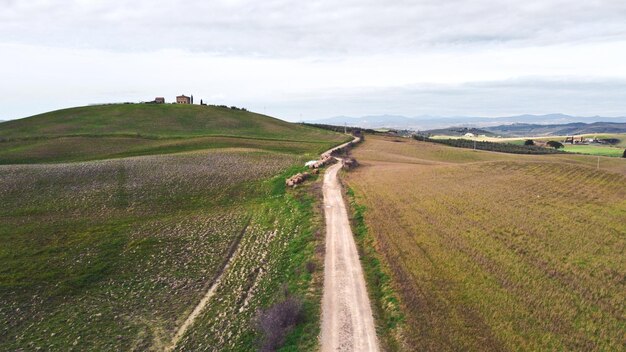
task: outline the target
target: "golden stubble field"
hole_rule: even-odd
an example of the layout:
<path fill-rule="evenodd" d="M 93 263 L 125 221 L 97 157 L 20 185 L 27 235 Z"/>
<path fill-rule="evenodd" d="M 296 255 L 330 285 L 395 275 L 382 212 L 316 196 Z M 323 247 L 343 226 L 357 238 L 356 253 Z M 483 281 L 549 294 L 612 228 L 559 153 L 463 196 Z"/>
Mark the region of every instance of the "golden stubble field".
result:
<path fill-rule="evenodd" d="M 601 158 L 601 170 L 596 170 L 597 158 L 582 156 L 534 156 L 503 154 L 460 149 L 399 138 L 369 137 L 353 154 L 363 166 L 346 175 L 346 184 L 354 190 L 357 202 L 366 207 L 365 220 L 385 270 L 389 271 L 405 317 L 405 324 L 391 335 L 400 334 L 400 344 L 419 350 L 621 350 L 625 344 L 626 291 L 626 160 Z"/>

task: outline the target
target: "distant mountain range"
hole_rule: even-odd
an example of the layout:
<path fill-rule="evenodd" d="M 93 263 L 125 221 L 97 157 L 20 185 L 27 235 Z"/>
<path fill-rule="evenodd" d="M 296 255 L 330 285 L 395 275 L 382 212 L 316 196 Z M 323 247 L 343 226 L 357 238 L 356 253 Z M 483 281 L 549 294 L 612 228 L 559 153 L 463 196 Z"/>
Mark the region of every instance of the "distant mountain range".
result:
<path fill-rule="evenodd" d="M 456 136 L 463 136 L 468 133 L 470 133 L 478 136 L 482 135 L 490 137 L 494 137 L 502 133 L 495 133 L 490 131 L 486 129 L 482 129 L 469 127 L 449 127 L 451 128 L 446 128 L 429 130 L 421 131 L 433 135 Z"/>
<path fill-rule="evenodd" d="M 319 120 L 310 120 L 305 122 L 335 125 L 346 125 L 367 128 L 387 128 L 421 130 L 421 131 L 451 127 L 491 127 L 503 125 L 518 124 L 541 125 L 555 125 L 577 123 L 595 123 L 599 121 L 613 123 L 626 123 L 626 116 L 622 117 L 605 117 L 597 116 L 587 117 L 573 116 L 562 114 L 548 114 L 546 115 L 522 115 L 503 117 L 448 117 L 426 116 L 409 117 L 396 115 L 380 115 L 357 117 L 338 116 Z"/>

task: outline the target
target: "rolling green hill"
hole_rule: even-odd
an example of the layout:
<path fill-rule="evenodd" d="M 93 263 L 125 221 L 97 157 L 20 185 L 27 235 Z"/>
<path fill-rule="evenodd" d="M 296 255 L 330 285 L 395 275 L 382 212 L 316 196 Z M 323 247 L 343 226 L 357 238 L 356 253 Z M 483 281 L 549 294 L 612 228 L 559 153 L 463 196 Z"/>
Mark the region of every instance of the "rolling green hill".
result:
<path fill-rule="evenodd" d="M 275 310 L 286 299 L 296 299 L 303 320 L 294 327 L 283 328 L 285 350 L 316 351 L 322 278 L 321 235 L 320 179 L 316 177 L 296 189 L 286 189 L 284 178 L 305 170 L 304 162 L 319 152 L 349 138 L 342 134 L 294 124 L 244 111 L 218 107 L 134 104 L 83 107 L 57 111 L 5 123 L 0 126 L 0 165 L 0 186 L 0 337 L 0 350 L 44 350 L 48 351 L 99 350 L 143 351 L 184 350 L 255 350 L 268 334 L 256 328 L 259 312 Z M 204 300 L 206 307 L 195 316 L 193 324 L 182 330 L 184 323 Z"/>
<path fill-rule="evenodd" d="M 318 153 L 335 144 L 345 141 L 346 137 L 337 133 L 291 123 L 252 112 L 212 106 L 184 105 L 115 104 L 72 108 L 55 111 L 3 123 L 0 127 L 0 164 L 78 161 L 130 156 L 169 153 L 223 147 L 242 146 L 275 151 L 298 153 Z"/>

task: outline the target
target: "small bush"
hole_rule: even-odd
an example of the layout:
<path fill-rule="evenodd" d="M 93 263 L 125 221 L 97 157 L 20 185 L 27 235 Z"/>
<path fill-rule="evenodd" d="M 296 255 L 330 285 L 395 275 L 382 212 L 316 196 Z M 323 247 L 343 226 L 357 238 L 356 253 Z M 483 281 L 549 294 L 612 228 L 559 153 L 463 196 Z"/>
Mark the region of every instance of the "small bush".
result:
<path fill-rule="evenodd" d="M 525 146 L 530 146 L 535 145 L 534 141 L 530 139 L 528 141 L 527 139 L 524 143 Z"/>
<path fill-rule="evenodd" d="M 312 274 L 316 270 L 317 266 L 315 262 L 313 261 L 308 261 L 306 264 L 306 269 L 308 273 Z"/>
<path fill-rule="evenodd" d="M 555 141 L 548 141 L 547 144 L 548 145 L 551 147 L 553 147 L 555 149 L 559 149 L 564 147 L 562 143 Z"/>
<path fill-rule="evenodd" d="M 259 312 L 257 319 L 257 327 L 263 335 L 263 342 L 260 351 L 267 352 L 276 351 L 284 342 L 286 336 L 297 324 L 303 321 L 304 315 L 302 302 L 298 299 L 293 297 L 289 297 L 284 300 L 275 304 L 267 309 Z"/>
<path fill-rule="evenodd" d="M 616 144 L 620 143 L 620 139 L 612 138 L 607 138 L 598 140 L 602 143 L 613 145 L 617 145 Z"/>

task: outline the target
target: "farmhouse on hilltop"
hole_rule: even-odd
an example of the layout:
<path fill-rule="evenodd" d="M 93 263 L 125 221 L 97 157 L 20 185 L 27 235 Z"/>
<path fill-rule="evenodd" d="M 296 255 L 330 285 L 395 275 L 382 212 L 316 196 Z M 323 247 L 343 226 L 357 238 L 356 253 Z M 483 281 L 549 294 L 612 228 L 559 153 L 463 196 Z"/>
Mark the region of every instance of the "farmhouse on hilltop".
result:
<path fill-rule="evenodd" d="M 193 104 L 193 95 L 190 97 L 183 95 L 176 97 L 176 103 L 179 104 Z"/>
<path fill-rule="evenodd" d="M 187 96 L 183 94 L 176 97 L 176 104 L 193 104 L 193 95 L 190 97 Z"/>
<path fill-rule="evenodd" d="M 166 102 L 165 101 L 164 97 L 157 97 L 154 99 L 154 103 L 158 104 L 162 104 Z"/>

